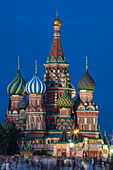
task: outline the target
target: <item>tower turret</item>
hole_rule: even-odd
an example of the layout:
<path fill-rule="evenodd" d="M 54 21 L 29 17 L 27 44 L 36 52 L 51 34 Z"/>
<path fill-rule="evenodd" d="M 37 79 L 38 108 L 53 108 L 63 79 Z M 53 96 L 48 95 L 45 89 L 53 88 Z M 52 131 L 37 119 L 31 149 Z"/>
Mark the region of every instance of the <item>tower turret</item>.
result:
<path fill-rule="evenodd" d="M 7 90 L 7 91 L 10 96 L 9 107 L 7 111 L 7 116 L 10 120 L 11 119 L 14 121 L 20 117 L 19 116 L 18 104 L 22 99 L 25 92 L 25 87 L 26 83 L 21 74 L 20 69 L 20 60 L 18 55 L 18 70 L 16 75 L 10 84 L 8 85 Z M 14 118 L 15 120 L 13 120 Z"/>
<path fill-rule="evenodd" d="M 9 95 L 22 95 L 23 95 L 23 94 L 25 91 L 25 86 L 26 84 L 20 72 L 20 56 L 18 56 L 18 70 L 16 75 L 9 85 L 8 84 L 7 91 Z"/>
<path fill-rule="evenodd" d="M 35 76 L 33 76 L 33 77 L 26 85 L 26 90 L 28 94 L 29 100 L 29 104 L 27 108 L 26 109 L 27 124 L 26 126 L 27 130 L 45 130 L 46 128 L 45 120 L 46 112 L 44 111 L 43 104 L 43 94 L 44 94 L 46 90 L 46 86 L 44 82 L 40 80 L 37 74 L 37 62 L 36 60 L 35 67 Z"/>
<path fill-rule="evenodd" d="M 79 103 L 74 103 L 77 104 L 76 109 L 77 125 L 78 127 L 81 131 L 83 135 L 86 135 L 87 132 L 87 136 L 89 135 L 91 137 L 99 137 L 98 124 L 98 107 L 93 101 L 93 96 L 95 85 L 95 83 L 93 79 L 90 75 L 88 71 L 88 62 L 87 64 L 88 57 L 86 57 L 86 70 L 84 74 L 81 79 L 80 79 L 78 83 L 79 97 Z"/>
<path fill-rule="evenodd" d="M 86 102 L 91 102 L 93 98 L 93 94 L 95 86 L 95 83 L 93 79 L 90 75 L 88 71 L 88 66 L 87 61 L 86 64 L 86 70 L 84 74 L 80 80 L 79 79 L 78 86 L 79 94 L 81 101 Z M 88 60 L 88 57 L 86 57 L 86 61 Z"/>
<path fill-rule="evenodd" d="M 58 100 L 59 112 L 60 110 L 59 116 L 57 120 L 57 124 L 56 128 L 59 130 L 68 129 L 66 130 L 71 130 L 73 127 L 73 120 L 71 116 L 71 114 L 72 108 L 74 104 L 70 97 L 67 93 L 65 89 L 64 92 Z"/>
<path fill-rule="evenodd" d="M 56 13 L 56 17 L 54 21 L 52 22 L 54 29 L 54 34 L 53 41 L 48 58 L 47 59 L 46 64 L 44 64 L 45 68 L 43 79 L 46 85 L 47 89 L 45 94 L 44 95 L 44 104 L 47 112 L 48 122 L 48 127 L 56 126 L 56 119 L 59 112 L 59 109 L 57 103 L 58 98 L 62 95 L 65 89 L 67 90 L 68 94 L 71 98 L 75 97 L 76 93 L 75 89 L 71 83 L 70 80 L 70 75 L 68 69 L 69 64 L 67 64 L 63 51 L 62 46 L 60 40 L 60 28 L 62 24 L 62 23 L 58 16 L 58 13 Z M 54 111 L 54 115 L 53 113 Z"/>

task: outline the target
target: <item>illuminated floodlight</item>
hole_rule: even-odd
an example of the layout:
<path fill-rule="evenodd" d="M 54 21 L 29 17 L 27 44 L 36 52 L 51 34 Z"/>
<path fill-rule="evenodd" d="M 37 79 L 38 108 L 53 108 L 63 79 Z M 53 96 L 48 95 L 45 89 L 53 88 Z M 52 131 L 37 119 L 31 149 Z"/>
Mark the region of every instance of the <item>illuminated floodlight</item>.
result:
<path fill-rule="evenodd" d="M 74 143 L 70 143 L 70 147 L 74 147 Z"/>
<path fill-rule="evenodd" d="M 113 149 L 110 149 L 110 153 L 113 153 Z"/>
<path fill-rule="evenodd" d="M 79 133 L 79 129 L 75 129 L 73 132 L 74 134 L 78 134 Z"/>

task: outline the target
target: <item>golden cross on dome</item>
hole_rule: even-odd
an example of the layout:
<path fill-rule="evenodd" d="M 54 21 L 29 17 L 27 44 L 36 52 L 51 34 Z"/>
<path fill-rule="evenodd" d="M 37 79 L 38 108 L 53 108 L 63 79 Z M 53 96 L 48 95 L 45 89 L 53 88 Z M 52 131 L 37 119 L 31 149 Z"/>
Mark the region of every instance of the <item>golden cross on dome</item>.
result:
<path fill-rule="evenodd" d="M 20 56 L 18 54 L 18 70 L 20 70 Z"/>
<path fill-rule="evenodd" d="M 58 11 L 56 11 L 56 17 L 58 17 Z"/>
<path fill-rule="evenodd" d="M 35 73 L 36 75 L 38 71 L 37 60 L 35 60 Z"/>
<path fill-rule="evenodd" d="M 88 70 L 88 56 L 86 56 L 86 70 Z"/>
<path fill-rule="evenodd" d="M 58 1 L 56 0 L 56 17 L 58 17 Z"/>

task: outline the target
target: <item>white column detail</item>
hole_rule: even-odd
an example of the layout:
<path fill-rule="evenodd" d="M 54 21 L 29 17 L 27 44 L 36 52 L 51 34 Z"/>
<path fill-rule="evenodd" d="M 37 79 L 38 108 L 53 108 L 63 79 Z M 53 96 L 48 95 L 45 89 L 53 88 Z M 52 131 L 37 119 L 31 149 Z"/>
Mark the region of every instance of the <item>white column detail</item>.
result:
<path fill-rule="evenodd" d="M 43 129 L 43 116 L 40 116 L 40 129 Z"/>
<path fill-rule="evenodd" d="M 79 118 L 77 118 L 77 122 L 79 125 Z"/>
<path fill-rule="evenodd" d="M 36 130 L 36 116 L 34 116 L 34 127 Z"/>
<path fill-rule="evenodd" d="M 31 129 L 31 125 L 30 120 L 31 120 L 31 116 L 27 117 L 29 118 L 29 129 Z"/>
<path fill-rule="evenodd" d="M 98 118 L 95 118 L 95 124 L 98 124 Z"/>
<path fill-rule="evenodd" d="M 93 123 L 96 124 L 96 120 L 95 119 L 97 118 L 93 118 Z"/>
<path fill-rule="evenodd" d="M 89 124 L 89 130 L 91 130 L 91 124 Z"/>
<path fill-rule="evenodd" d="M 87 124 L 87 118 L 84 118 L 84 124 Z"/>

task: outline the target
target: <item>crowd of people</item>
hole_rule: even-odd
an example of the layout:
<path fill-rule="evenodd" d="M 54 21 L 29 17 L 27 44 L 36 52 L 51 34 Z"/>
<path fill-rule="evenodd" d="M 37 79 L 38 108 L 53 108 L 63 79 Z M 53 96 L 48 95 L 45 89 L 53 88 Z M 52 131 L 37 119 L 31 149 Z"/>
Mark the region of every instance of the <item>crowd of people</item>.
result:
<path fill-rule="evenodd" d="M 39 156 L 11 156 L 3 157 L 4 156 L 0 157 L 0 169 L 3 170 L 110 170 L 109 165 L 110 164 L 107 164 L 106 160 L 101 158 L 74 158 L 60 157 L 56 157 L 58 158 L 51 156 L 53 157 Z"/>

